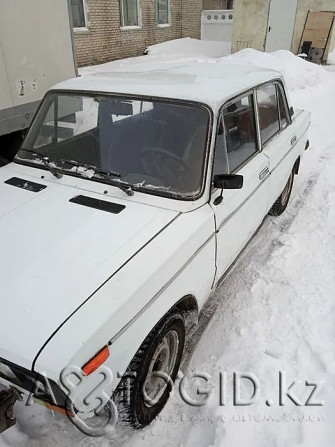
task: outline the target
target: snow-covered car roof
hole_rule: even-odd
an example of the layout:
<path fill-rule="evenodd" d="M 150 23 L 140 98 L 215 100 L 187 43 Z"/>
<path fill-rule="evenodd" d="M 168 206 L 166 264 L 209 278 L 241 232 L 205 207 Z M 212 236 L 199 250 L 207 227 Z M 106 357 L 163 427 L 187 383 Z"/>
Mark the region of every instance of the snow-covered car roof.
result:
<path fill-rule="evenodd" d="M 224 63 L 207 63 L 197 63 L 174 65 L 164 65 L 162 69 L 138 70 L 133 66 L 131 71 L 121 71 L 99 72 L 68 80 L 56 85 L 53 89 L 126 94 L 170 98 L 201 102 L 210 106 L 215 110 L 229 98 L 257 85 L 275 78 L 283 78 L 279 72 L 249 65 L 239 65 Z"/>

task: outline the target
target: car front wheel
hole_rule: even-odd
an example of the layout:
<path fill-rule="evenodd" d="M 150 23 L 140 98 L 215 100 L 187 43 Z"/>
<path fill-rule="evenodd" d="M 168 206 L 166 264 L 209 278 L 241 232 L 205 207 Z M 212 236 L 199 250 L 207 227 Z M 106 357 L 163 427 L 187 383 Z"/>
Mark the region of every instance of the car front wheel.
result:
<path fill-rule="evenodd" d="M 293 185 L 294 177 L 294 172 L 293 169 L 288 180 L 282 192 L 276 201 L 273 205 L 268 214 L 274 216 L 278 216 L 282 214 L 285 210 L 287 207 L 291 194 Z"/>
<path fill-rule="evenodd" d="M 152 331 L 144 341 L 133 359 L 114 394 L 119 413 L 119 420 L 135 428 L 141 428 L 147 425 L 158 415 L 165 405 L 168 399 L 178 372 L 183 352 L 185 340 L 185 326 L 182 314 L 177 310 L 169 313 Z"/>

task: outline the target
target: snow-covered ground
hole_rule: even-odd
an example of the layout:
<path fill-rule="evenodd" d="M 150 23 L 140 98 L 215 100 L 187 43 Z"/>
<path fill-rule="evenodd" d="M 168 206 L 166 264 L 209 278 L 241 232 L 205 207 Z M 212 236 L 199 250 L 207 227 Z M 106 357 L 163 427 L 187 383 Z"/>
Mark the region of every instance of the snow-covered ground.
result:
<path fill-rule="evenodd" d="M 328 64 L 330 64 L 334 65 L 335 63 L 335 50 L 333 50 L 328 56 Z"/>
<path fill-rule="evenodd" d="M 176 391 L 156 422 L 142 431 L 117 430 L 105 438 L 85 438 L 66 418 L 52 413 L 36 405 L 29 407 L 16 404 L 17 425 L 0 436 L 0 447 L 14 447 L 97 446 L 148 447 L 153 445 L 195 447 L 213 446 L 218 447 L 256 447 L 333 446 L 335 437 L 335 214 L 335 72 L 312 65 L 284 52 L 268 55 L 246 50 L 239 54 L 222 59 L 197 58 L 199 62 L 222 63 L 243 62 L 280 69 L 286 78 L 292 105 L 312 112 L 312 125 L 310 135 L 311 147 L 305 154 L 288 209 L 281 217 L 268 217 L 206 309 L 202 318 L 205 328 L 190 360 L 187 373 L 194 371 L 206 372 L 214 392 L 206 405 L 199 407 L 187 405 Z M 251 372 L 260 380 L 261 390 L 259 399 L 252 406 L 238 407 L 232 405 L 232 372 Z M 286 372 L 287 384 L 297 379 L 292 391 L 304 403 L 313 388 L 304 386 L 307 379 L 311 384 L 324 381 L 319 393 L 312 400 L 324 400 L 324 406 L 296 406 L 286 398 L 284 407 L 278 405 L 279 371 Z M 141 65 L 145 69 L 156 64 L 162 68 L 163 60 L 183 61 L 183 57 L 164 54 L 105 64 L 103 69 L 130 70 Z M 219 406 L 219 372 L 227 374 L 227 406 Z M 242 395 L 250 394 L 248 387 L 242 387 Z M 206 388 L 206 382 L 199 381 L 200 388 Z M 98 69 L 94 67 L 81 72 L 93 72 Z M 273 406 L 266 406 L 265 401 L 271 399 Z"/>

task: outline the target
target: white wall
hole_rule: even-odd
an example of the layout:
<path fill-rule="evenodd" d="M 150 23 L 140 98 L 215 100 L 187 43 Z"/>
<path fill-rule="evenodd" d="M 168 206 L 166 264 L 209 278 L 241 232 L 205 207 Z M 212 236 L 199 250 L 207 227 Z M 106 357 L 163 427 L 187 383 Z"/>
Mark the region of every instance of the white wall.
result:
<path fill-rule="evenodd" d="M 265 48 L 265 43 L 267 32 L 270 0 L 235 0 L 234 25 L 232 43 L 232 50 L 235 52 L 243 48 L 249 47 L 263 51 Z M 335 0 L 298 0 L 298 5 L 292 43 L 292 52 L 297 53 L 305 24 L 308 10 L 321 11 L 335 11 Z M 335 31 L 332 35 L 329 47 L 330 53 L 335 47 Z"/>
<path fill-rule="evenodd" d="M 241 49 L 249 47 L 263 51 L 265 47 L 265 38 L 267 29 L 269 8 L 269 0 L 235 0 L 234 15 L 234 25 L 232 41 L 232 51 L 235 52 Z"/>

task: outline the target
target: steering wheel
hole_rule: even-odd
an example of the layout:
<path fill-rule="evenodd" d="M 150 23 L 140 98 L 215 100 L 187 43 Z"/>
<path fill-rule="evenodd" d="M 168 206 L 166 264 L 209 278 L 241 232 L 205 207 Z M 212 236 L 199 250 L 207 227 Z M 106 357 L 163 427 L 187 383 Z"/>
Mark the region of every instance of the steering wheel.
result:
<path fill-rule="evenodd" d="M 148 174 L 164 180 L 168 185 L 172 180 L 174 185 L 181 182 L 183 186 L 184 182 L 184 175 L 192 175 L 192 167 L 178 155 L 168 150 L 156 147 L 148 147 L 141 150 L 140 156 L 143 167 Z M 166 186 L 172 186 L 171 184 Z"/>

